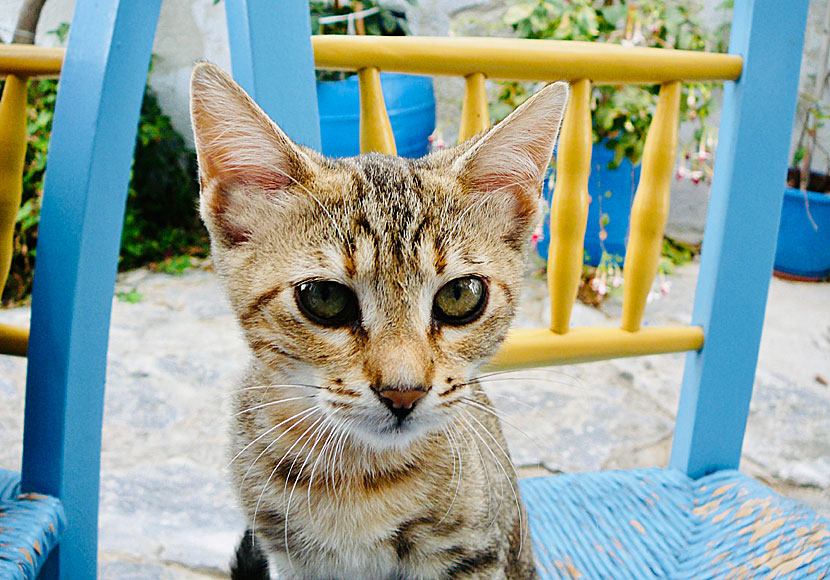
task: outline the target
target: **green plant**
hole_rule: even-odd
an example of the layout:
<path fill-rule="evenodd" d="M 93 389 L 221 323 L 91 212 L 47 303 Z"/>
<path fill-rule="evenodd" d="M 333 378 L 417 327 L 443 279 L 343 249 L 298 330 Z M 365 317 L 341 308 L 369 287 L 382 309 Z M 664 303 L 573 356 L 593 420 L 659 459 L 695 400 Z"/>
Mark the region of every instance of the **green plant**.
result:
<path fill-rule="evenodd" d="M 830 79 L 830 32 L 830 5 L 828 5 L 825 18 L 825 25 L 821 29 L 823 35 L 819 62 L 815 69 L 808 77 L 813 86 L 811 91 L 800 91 L 798 109 L 801 120 L 801 126 L 792 164 L 794 168 L 788 177 L 788 186 L 824 193 L 830 193 L 830 151 L 819 139 L 819 131 L 825 127 L 825 123 L 830 117 L 830 109 L 823 101 L 824 92 Z M 824 174 L 811 171 L 817 159 L 818 153 L 824 158 Z"/>
<path fill-rule="evenodd" d="M 199 221 L 196 207 L 198 196 L 195 153 L 187 148 L 183 138 L 173 128 L 169 118 L 162 113 L 154 93 L 148 88 L 145 92 L 137 136 L 132 175 L 128 195 L 119 268 L 128 269 L 178 256 L 206 256 L 209 246 L 207 233 Z M 14 252 L 8 280 L 3 292 L 3 304 L 22 301 L 30 294 L 37 247 L 37 231 L 49 140 L 57 91 L 57 81 L 53 80 L 30 81 L 28 89 L 27 132 L 27 150 L 24 165 L 22 203 L 17 215 L 14 237 Z"/>
<path fill-rule="evenodd" d="M 625 45 L 671 48 L 689 50 L 716 50 L 724 45 L 703 26 L 697 6 L 689 0 L 528 0 L 515 5 L 506 11 L 504 19 L 520 37 L 525 38 L 617 43 Z M 599 86 L 593 88 L 592 125 L 594 143 L 602 142 L 615 153 L 609 168 L 615 168 L 626 157 L 635 165 L 641 160 L 646 135 L 656 104 L 659 87 L 617 86 Z M 711 108 L 713 83 L 693 83 L 683 85 L 680 112 L 681 121 L 696 124 L 693 140 L 684 146 L 680 177 L 690 177 L 696 182 L 710 177 L 711 149 L 714 145 L 714 133 L 704 125 Z M 492 113 L 495 118 L 501 118 L 531 95 L 527 84 L 505 83 Z"/>
<path fill-rule="evenodd" d="M 205 256 L 209 245 L 207 233 L 201 224 L 197 210 L 198 190 L 197 169 L 195 152 L 187 148 L 183 138 L 173 127 L 169 117 L 163 114 L 153 91 L 148 87 L 145 91 L 138 128 L 135 154 L 121 246 L 120 269 L 128 269 L 180 255 Z"/>
<path fill-rule="evenodd" d="M 135 288 L 133 288 L 128 291 L 124 291 L 116 292 L 116 297 L 119 301 L 134 304 L 141 302 L 143 295 Z"/>

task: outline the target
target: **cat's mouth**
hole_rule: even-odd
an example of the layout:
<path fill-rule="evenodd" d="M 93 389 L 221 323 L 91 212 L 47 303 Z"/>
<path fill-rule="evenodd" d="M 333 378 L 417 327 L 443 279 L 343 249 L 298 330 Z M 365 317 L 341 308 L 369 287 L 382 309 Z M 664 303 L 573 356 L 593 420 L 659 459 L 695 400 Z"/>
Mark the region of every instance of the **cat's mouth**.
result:
<path fill-rule="evenodd" d="M 356 437 L 370 447 L 377 450 L 404 449 L 414 442 L 443 427 L 444 421 L 427 410 L 423 409 L 405 414 L 396 414 L 385 408 L 375 408 L 371 410 L 365 408 L 360 412 L 351 415 L 348 421 L 348 430 Z"/>

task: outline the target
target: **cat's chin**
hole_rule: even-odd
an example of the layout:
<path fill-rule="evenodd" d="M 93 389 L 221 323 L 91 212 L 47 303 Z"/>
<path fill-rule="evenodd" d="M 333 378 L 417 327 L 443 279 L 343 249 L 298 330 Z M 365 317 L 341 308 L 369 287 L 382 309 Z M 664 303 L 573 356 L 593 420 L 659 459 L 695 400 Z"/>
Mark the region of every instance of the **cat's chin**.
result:
<path fill-rule="evenodd" d="M 417 421 L 407 420 L 401 423 L 392 422 L 377 424 L 357 424 L 352 427 L 352 433 L 353 437 L 368 448 L 377 452 L 402 451 L 425 439 L 431 434 L 441 429 L 441 425 L 423 420 Z"/>

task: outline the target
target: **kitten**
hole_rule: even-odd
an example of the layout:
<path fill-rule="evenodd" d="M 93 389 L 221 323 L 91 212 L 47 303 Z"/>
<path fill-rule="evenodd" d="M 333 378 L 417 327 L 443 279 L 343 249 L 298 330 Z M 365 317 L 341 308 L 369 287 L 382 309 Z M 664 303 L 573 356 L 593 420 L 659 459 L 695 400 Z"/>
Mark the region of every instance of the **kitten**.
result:
<path fill-rule="evenodd" d="M 537 579 L 528 534 L 528 523 L 498 420 L 475 377 L 504 339 L 515 310 L 530 235 L 540 216 L 540 192 L 569 92 L 565 82 L 548 86 L 489 131 L 454 148 L 413 160 L 375 154 L 333 160 L 293 143 L 229 76 L 211 64 L 199 64 L 193 72 L 191 109 L 201 177 L 200 212 L 212 238 L 212 256 L 253 354 L 244 382 L 236 392 L 231 439 L 231 472 L 251 528 L 240 546 L 241 565 L 257 578 L 267 578 L 266 554 L 282 580 L 344 580 Z"/>

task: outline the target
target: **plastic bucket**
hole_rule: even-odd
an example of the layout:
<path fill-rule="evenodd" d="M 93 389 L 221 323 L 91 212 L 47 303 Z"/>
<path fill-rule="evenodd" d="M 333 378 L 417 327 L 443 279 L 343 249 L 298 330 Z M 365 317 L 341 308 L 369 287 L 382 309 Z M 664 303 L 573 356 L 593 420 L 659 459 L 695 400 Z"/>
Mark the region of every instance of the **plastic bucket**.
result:
<path fill-rule="evenodd" d="M 821 280 L 830 276 L 830 195 L 810 191 L 806 191 L 807 201 L 802 190 L 786 187 L 785 191 L 775 257 L 774 268 L 777 274 L 783 274 L 787 277 L 802 279 Z M 806 208 L 809 202 L 809 216 Z"/>
<path fill-rule="evenodd" d="M 435 102 L 432 79 L 428 77 L 390 73 L 380 73 L 384 99 L 395 139 L 398 155 L 413 158 L 421 157 L 429 151 L 429 137 L 435 129 Z M 317 83 L 317 94 L 321 128 L 322 153 L 331 157 L 348 157 L 360 154 L 359 135 L 360 110 L 358 77 L 354 75 L 342 81 L 321 81 Z"/>

